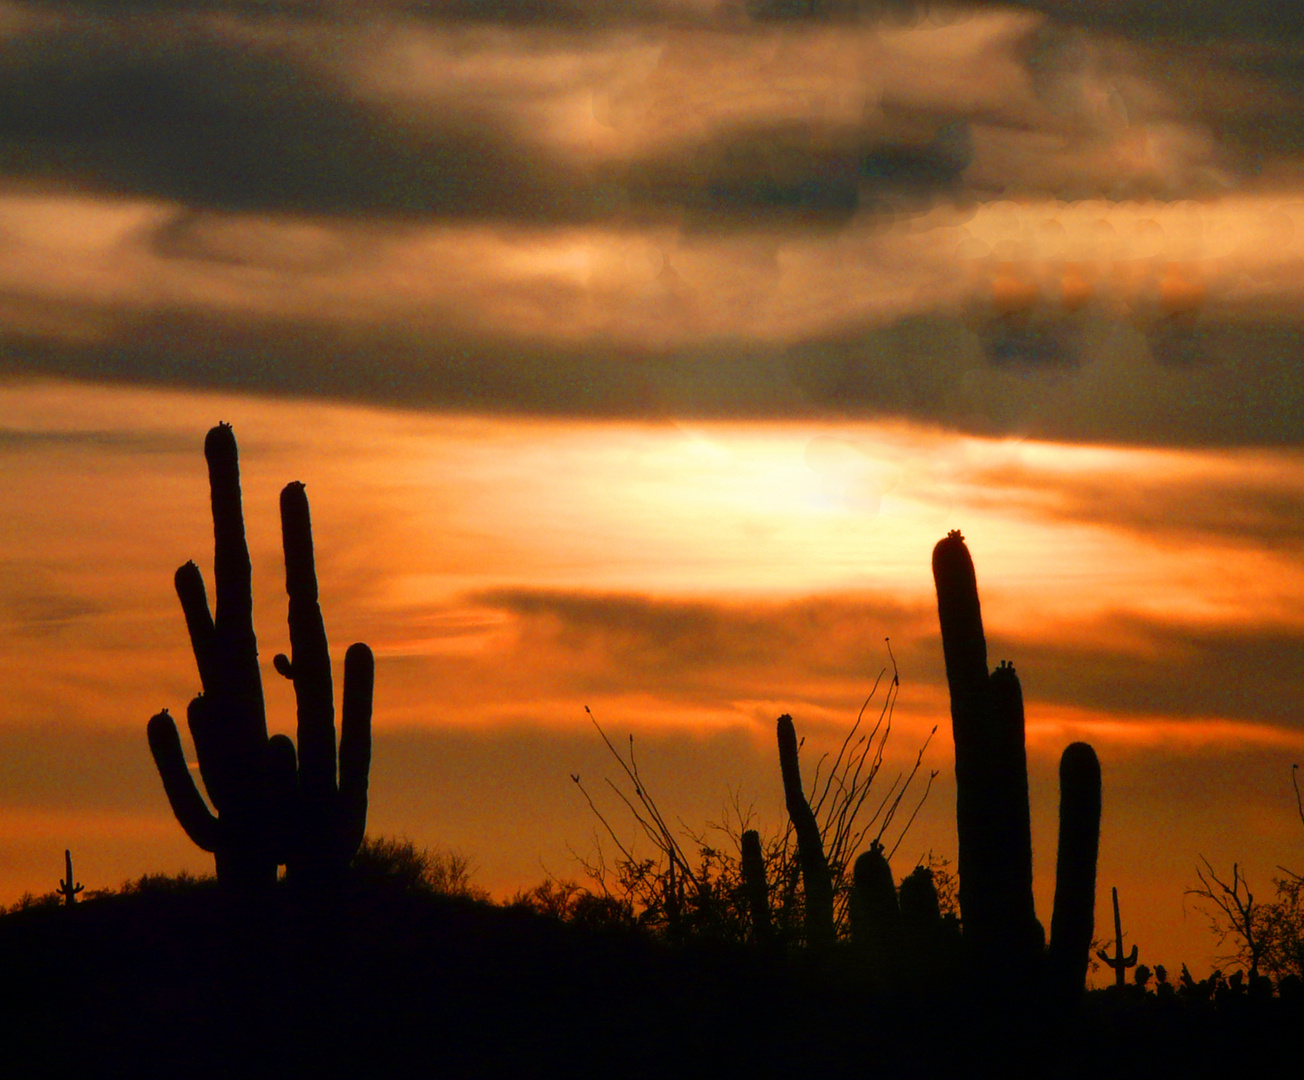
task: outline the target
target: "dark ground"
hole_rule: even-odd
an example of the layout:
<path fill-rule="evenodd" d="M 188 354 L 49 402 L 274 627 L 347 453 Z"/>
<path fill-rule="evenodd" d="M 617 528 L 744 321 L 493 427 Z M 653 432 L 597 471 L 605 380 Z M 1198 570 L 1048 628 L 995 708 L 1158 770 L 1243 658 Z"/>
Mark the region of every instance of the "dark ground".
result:
<path fill-rule="evenodd" d="M 0 917 L 0 1076 L 200 1077 L 751 1076 L 982 1076 L 1013 1073 L 1038 1077 L 1206 1075 L 1226 1069 L 1268 1076 L 1298 1073 L 1304 1039 L 1304 1009 L 1296 1002 L 1239 998 L 1215 1006 L 1094 992 L 1067 1018 L 1031 995 L 1002 996 L 982 983 L 963 991 L 918 978 L 910 990 L 874 991 L 849 952 L 818 962 L 733 947 L 667 947 L 626 932 L 584 930 L 535 914 L 455 898 L 375 893 L 306 908 L 283 893 L 257 907 L 230 904 L 211 886 L 95 898 L 68 908 L 35 908 Z"/>

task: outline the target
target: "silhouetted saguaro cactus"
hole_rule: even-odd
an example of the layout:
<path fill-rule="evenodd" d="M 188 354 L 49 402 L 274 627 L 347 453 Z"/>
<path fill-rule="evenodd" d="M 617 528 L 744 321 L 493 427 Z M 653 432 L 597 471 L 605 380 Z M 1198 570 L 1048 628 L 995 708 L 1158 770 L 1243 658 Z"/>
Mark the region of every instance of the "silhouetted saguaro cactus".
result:
<path fill-rule="evenodd" d="M 770 910 L 764 861 L 759 834 L 756 830 L 745 830 L 741 838 L 741 866 L 745 893 L 751 915 L 754 939 L 759 945 L 767 945 L 774 940 L 773 924 Z"/>
<path fill-rule="evenodd" d="M 853 887 L 850 902 L 850 920 L 853 940 L 875 953 L 878 959 L 887 962 L 886 952 L 898 934 L 899 910 L 897 893 L 889 864 L 881 844 L 875 842 L 857 858 L 853 868 Z"/>
<path fill-rule="evenodd" d="M 1098 760 L 1092 746 L 1077 741 L 1064 750 L 1060 764 L 1060 799 L 1056 881 L 1049 956 L 1052 975 L 1061 994 L 1077 995 L 1084 987 L 1094 929 L 1095 890 L 1101 810 L 1101 774 Z"/>
<path fill-rule="evenodd" d="M 962 535 L 954 530 L 933 549 L 933 565 L 955 740 L 960 883 L 959 896 L 966 940 L 979 963 L 1002 965 L 1009 983 L 1022 983 L 1046 942 L 1032 896 L 1032 857 L 1022 690 L 1013 666 L 1005 662 L 989 674 L 975 571 Z M 1089 745 L 1077 743 L 1067 751 L 1061 769 L 1061 859 L 1057 867 L 1056 911 L 1053 915 L 1052 953 L 1062 990 L 1082 989 L 1090 940 L 1089 920 L 1083 945 L 1084 911 L 1093 911 L 1100 810 L 1099 765 Z"/>
<path fill-rule="evenodd" d="M 831 946 L 835 939 L 832 878 L 818 824 L 804 794 L 799 767 L 797 742 L 793 720 L 785 713 L 777 720 L 777 735 L 786 806 L 796 834 L 805 900 L 805 933 L 807 947 L 824 948 Z"/>
<path fill-rule="evenodd" d="M 287 856 L 287 874 L 291 881 L 312 887 L 342 873 L 361 844 L 365 831 L 371 747 L 370 723 L 374 673 L 373 656 L 365 644 L 353 644 L 346 653 L 337 780 L 336 735 L 330 659 L 318 595 L 309 509 L 303 484 L 291 482 L 280 494 L 292 657 L 279 654 L 273 659 L 277 671 L 294 682 L 298 719 L 298 809 L 294 842 Z"/>
<path fill-rule="evenodd" d="M 76 896 L 82 892 L 84 888 L 81 883 L 74 883 L 74 877 L 70 849 L 65 849 L 65 869 L 66 875 L 65 879 L 60 881 L 58 892 L 63 896 L 66 907 L 76 904 Z"/>
<path fill-rule="evenodd" d="M 262 891 L 274 885 L 277 865 L 285 863 L 291 876 L 313 884 L 342 871 L 360 843 L 365 825 L 373 672 L 372 654 L 365 645 L 353 645 L 345 657 L 340 782 L 336 784 L 334 718 L 330 666 L 317 596 L 308 506 L 301 484 L 290 484 L 281 495 L 293 660 L 277 656 L 276 669 L 294 679 L 299 715 L 300 762 L 288 736 L 268 737 L 252 615 L 251 569 L 244 528 L 236 443 L 229 424 L 211 429 L 204 444 L 209 470 L 215 542 L 216 609 L 211 615 L 202 577 L 193 561 L 178 569 L 175 580 L 204 691 L 189 704 L 188 719 L 203 782 L 217 815 L 204 803 L 187 766 L 175 724 L 165 709 L 148 722 L 150 746 L 174 814 L 194 843 L 215 855 L 219 883 L 238 891 Z"/>
<path fill-rule="evenodd" d="M 954 531 L 936 545 L 932 556 L 946 671 L 950 691 L 957 791 L 957 826 L 959 846 L 959 897 L 966 937 L 980 953 L 1018 963 L 1029 962 L 1045 939 L 1035 916 L 1032 888 L 1032 859 L 1022 693 L 1014 667 L 1005 662 L 990 674 L 973 562 L 960 532 Z"/>
<path fill-rule="evenodd" d="M 1114 949 L 1114 956 L 1110 957 L 1106 950 L 1098 950 L 1097 955 L 1103 962 L 1115 971 L 1117 987 L 1121 989 L 1126 986 L 1125 970 L 1137 964 L 1138 949 L 1135 943 L 1127 957 L 1123 953 L 1121 921 L 1117 888 L 1113 886 L 1112 895 L 1115 932 Z"/>

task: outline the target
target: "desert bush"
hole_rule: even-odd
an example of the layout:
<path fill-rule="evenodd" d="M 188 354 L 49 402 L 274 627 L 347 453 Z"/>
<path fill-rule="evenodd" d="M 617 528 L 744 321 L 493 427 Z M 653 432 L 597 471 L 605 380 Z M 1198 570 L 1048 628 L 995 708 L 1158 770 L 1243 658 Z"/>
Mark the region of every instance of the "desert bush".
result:
<path fill-rule="evenodd" d="M 366 837 L 352 860 L 350 873 L 355 883 L 383 887 L 412 894 L 456 896 L 485 901 L 490 899 L 488 891 L 473 884 L 471 878 L 475 869 L 469 857 L 455 850 L 421 848 L 408 838 Z"/>
<path fill-rule="evenodd" d="M 1246 969 L 1252 983 L 1260 974 L 1276 981 L 1304 979 L 1304 876 L 1278 865 L 1281 876 L 1272 877 L 1273 899 L 1265 902 L 1256 898 L 1238 863 L 1233 863 L 1231 875 L 1219 874 L 1203 856 L 1196 872 L 1200 885 L 1186 890 L 1207 917 L 1220 943 L 1231 947 L 1216 959 L 1222 963 L 1238 963 Z M 1304 803 L 1298 783 L 1298 765 L 1292 765 L 1292 782 L 1300 821 L 1304 825 Z"/>
<path fill-rule="evenodd" d="M 706 938 L 740 942 L 754 937 L 741 856 L 742 834 L 753 827 L 754 808 L 744 807 L 737 791 L 732 792 L 721 820 L 696 831 L 684 825 L 672 829 L 640 771 L 632 734 L 622 754 L 586 706 L 590 720 L 621 769 L 623 782 L 605 781 L 632 820 L 632 839 L 620 831 L 576 774 L 571 777 L 600 824 L 591 855 L 576 857 L 592 886 L 578 890 L 566 902 L 572 906 L 582 897 L 603 898 L 606 908 L 653 935 L 669 939 Z M 885 792 L 874 784 L 881 772 L 900 684 L 894 662 L 889 676 L 886 668 L 881 672 L 835 755 L 825 754 L 818 759 L 809 784 L 808 801 L 816 819 L 833 883 L 835 932 L 840 937 L 849 936 L 849 910 L 854 859 L 869 843 L 882 844 L 890 860 L 924 802 L 937 772 L 927 771 L 926 788 L 890 846 L 883 843 L 923 765 L 923 756 L 932 734 L 918 750 L 913 767 L 896 775 Z M 781 944 L 798 944 L 804 939 L 804 892 L 795 829 L 788 818 L 781 829 L 760 838 L 774 939 Z M 954 880 L 944 873 L 938 884 L 949 910 L 954 910 Z M 878 697 L 877 720 L 867 728 L 864 717 Z M 933 869 L 944 871 L 945 861 L 934 861 Z M 604 851 L 604 839 L 614 853 Z"/>

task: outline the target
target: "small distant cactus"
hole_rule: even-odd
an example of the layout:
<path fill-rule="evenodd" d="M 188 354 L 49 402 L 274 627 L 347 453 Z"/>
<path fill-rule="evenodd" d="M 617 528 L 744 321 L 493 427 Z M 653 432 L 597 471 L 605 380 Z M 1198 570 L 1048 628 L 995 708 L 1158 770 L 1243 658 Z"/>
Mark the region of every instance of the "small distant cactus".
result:
<path fill-rule="evenodd" d="M 804 794 L 799 766 L 797 738 L 791 716 L 784 714 L 777 720 L 777 736 L 786 807 L 796 835 L 805 899 L 805 915 L 804 926 L 807 947 L 814 949 L 825 949 L 834 945 L 835 937 L 833 883 L 819 826 Z"/>
<path fill-rule="evenodd" d="M 1117 987 L 1121 989 L 1126 985 L 1125 970 L 1137 966 L 1138 948 L 1135 943 L 1126 958 L 1123 953 L 1121 921 L 1117 887 L 1112 887 L 1112 896 L 1115 933 L 1114 946 L 1114 955 L 1112 959 L 1105 950 L 1098 950 L 1097 955 L 1100 960 L 1115 971 Z M 1183 970 L 1185 980 L 1190 978 L 1184 965 Z"/>
<path fill-rule="evenodd" d="M 65 870 L 66 876 L 59 884 L 58 893 L 63 896 L 65 906 L 73 906 L 76 902 L 76 896 L 85 890 L 81 883 L 74 883 L 74 875 L 70 849 L 65 849 Z"/>

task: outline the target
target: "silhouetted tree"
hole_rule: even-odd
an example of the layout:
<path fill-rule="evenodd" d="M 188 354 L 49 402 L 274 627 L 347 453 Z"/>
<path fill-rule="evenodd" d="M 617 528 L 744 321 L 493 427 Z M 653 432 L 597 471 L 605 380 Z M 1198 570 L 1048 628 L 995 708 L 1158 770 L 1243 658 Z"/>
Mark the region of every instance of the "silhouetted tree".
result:
<path fill-rule="evenodd" d="M 1198 886 L 1187 890 L 1187 895 L 1194 897 L 1210 921 L 1211 928 L 1221 943 L 1232 943 L 1232 951 L 1220 957 L 1221 962 L 1241 963 L 1250 974 L 1251 984 L 1260 973 L 1278 981 L 1291 977 L 1304 978 L 1304 877 L 1282 866 L 1277 866 L 1282 876 L 1272 878 L 1275 899 L 1265 902 L 1257 899 L 1238 863 L 1233 863 L 1230 879 L 1216 872 L 1208 860 L 1201 857 L 1202 866 L 1197 867 Z M 1304 825 L 1304 804 L 1298 784 L 1298 765 L 1292 765 L 1292 781 L 1299 817 Z"/>

